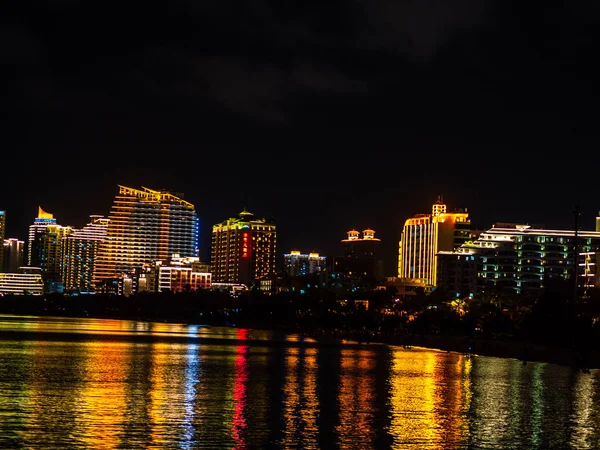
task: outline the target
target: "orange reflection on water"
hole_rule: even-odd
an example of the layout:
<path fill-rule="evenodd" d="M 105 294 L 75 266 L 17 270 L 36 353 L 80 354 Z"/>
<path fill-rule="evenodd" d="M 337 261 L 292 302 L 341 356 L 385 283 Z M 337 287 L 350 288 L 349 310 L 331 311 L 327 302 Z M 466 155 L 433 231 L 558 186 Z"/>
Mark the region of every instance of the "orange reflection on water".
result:
<path fill-rule="evenodd" d="M 407 445 L 422 445 L 428 448 L 443 448 L 443 444 L 440 434 L 440 425 L 437 420 L 436 413 L 436 384 L 445 380 L 435 378 L 439 376 L 435 369 L 441 354 L 436 352 L 415 350 L 407 351 L 394 349 L 390 378 L 390 390 L 391 416 L 390 433 L 394 439 L 394 444 L 401 448 Z"/>
<path fill-rule="evenodd" d="M 446 354 L 446 356 L 438 358 L 436 364 L 434 378 L 436 382 L 435 396 L 434 400 L 436 421 L 439 428 L 440 437 L 442 442 L 451 443 L 460 443 L 465 446 L 469 441 L 470 430 L 467 418 L 472 398 L 470 374 L 472 369 L 472 359 L 462 354 Z"/>
<path fill-rule="evenodd" d="M 87 448 L 115 448 L 119 446 L 122 433 L 126 403 L 126 394 L 125 390 L 128 374 L 128 360 L 130 343 L 118 342 L 89 342 L 80 344 L 86 357 L 83 361 L 82 373 L 83 384 L 78 393 L 79 397 L 76 420 L 78 437 Z"/>
<path fill-rule="evenodd" d="M 317 390 L 317 381 L 318 365 L 317 360 L 318 348 L 297 348 L 291 347 L 286 350 L 285 364 L 286 372 L 283 390 L 283 403 L 284 407 L 283 418 L 286 425 L 283 433 L 282 446 L 287 447 L 298 445 L 302 441 L 305 448 L 313 448 L 317 446 L 318 430 L 317 419 L 319 415 L 319 402 Z"/>
<path fill-rule="evenodd" d="M 235 448 L 244 448 L 245 444 L 245 439 L 244 432 L 247 426 L 245 415 L 248 375 L 248 360 L 247 356 L 248 350 L 248 346 L 239 344 L 236 348 L 236 354 L 234 362 L 234 376 L 232 397 L 233 403 L 232 432 L 232 437 L 235 443 Z M 248 331 L 244 329 L 238 329 L 237 339 L 242 340 L 247 340 L 247 335 Z"/>
<path fill-rule="evenodd" d="M 375 431 L 373 425 L 373 403 L 375 395 L 375 383 L 374 370 L 376 362 L 374 355 L 370 350 L 345 349 L 341 353 L 340 363 L 341 367 L 340 385 L 338 394 L 339 414 L 339 423 L 336 428 L 337 434 L 340 438 L 340 448 L 354 448 L 358 446 L 369 449 L 375 438 Z M 360 435 L 360 442 L 355 441 Z"/>

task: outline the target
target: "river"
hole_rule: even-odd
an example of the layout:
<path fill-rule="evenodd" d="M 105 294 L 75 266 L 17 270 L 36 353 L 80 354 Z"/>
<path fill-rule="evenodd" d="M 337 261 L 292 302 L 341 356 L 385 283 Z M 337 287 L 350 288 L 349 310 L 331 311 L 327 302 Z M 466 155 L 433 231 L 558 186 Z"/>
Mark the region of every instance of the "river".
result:
<path fill-rule="evenodd" d="M 71 449 L 210 448 L 435 449 L 570 449 L 600 448 L 600 369 L 585 374 L 569 367 L 482 356 L 415 348 L 409 349 L 379 344 L 323 343 L 301 336 L 256 330 L 177 324 L 95 319 L 7 316 L 0 316 L 0 448 Z"/>

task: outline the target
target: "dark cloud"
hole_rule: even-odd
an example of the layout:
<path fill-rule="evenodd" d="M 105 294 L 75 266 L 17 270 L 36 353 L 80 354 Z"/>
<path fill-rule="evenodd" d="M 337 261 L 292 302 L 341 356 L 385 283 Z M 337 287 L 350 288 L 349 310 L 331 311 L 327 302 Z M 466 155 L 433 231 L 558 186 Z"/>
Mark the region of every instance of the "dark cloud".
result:
<path fill-rule="evenodd" d="M 592 0 L 568 3 L 549 0 L 540 6 L 517 0 L 393 1 L 345 0 L 309 4 L 264 0 L 242 3 L 230 1 L 206 2 L 176 0 L 138 4 L 110 1 L 99 3 L 68 1 L 9 2 L 0 18 L 0 86 L 7 152 L 2 164 L 26 168 L 26 184 L 19 169 L 2 176 L 2 192 L 15 192 L 4 207 L 12 211 L 11 227 L 24 227 L 28 219 L 15 225 L 16 210 L 33 210 L 38 201 L 75 224 L 83 223 L 88 213 L 105 211 L 116 183 L 168 186 L 187 193 L 209 224 L 245 206 L 280 219 L 283 247 L 297 246 L 331 252 L 346 227 L 373 226 L 387 242 L 396 241 L 400 224 L 407 215 L 427 211 L 438 192 L 443 192 L 452 206 L 470 208 L 479 227 L 501 219 L 568 225 L 573 202 L 580 200 L 588 212 L 596 209 L 594 178 L 588 174 L 597 164 L 597 47 L 600 41 L 599 8 Z"/>

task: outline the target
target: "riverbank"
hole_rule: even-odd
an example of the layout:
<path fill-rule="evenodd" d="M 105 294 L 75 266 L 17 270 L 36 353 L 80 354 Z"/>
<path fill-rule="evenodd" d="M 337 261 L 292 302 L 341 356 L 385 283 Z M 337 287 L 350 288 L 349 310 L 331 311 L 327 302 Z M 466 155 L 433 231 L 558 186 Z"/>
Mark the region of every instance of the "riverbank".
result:
<path fill-rule="evenodd" d="M 521 342 L 454 336 L 430 335 L 408 335 L 404 336 L 391 336 L 376 341 L 392 345 L 421 347 L 446 351 L 452 351 L 476 355 L 518 359 L 529 362 L 542 362 L 563 365 L 584 369 L 600 369 L 600 351 L 594 350 L 587 351 L 582 349 L 552 346 Z"/>
<path fill-rule="evenodd" d="M 433 334 L 429 335 L 389 335 L 370 335 L 359 333 L 321 330 L 322 334 L 316 335 L 305 330 L 292 327 L 273 327 L 266 323 L 252 325 L 248 323 L 234 325 L 208 319 L 202 325 L 244 328 L 280 332 L 286 334 L 306 334 L 322 344 L 330 344 L 344 340 L 364 345 L 371 343 L 376 343 L 410 347 L 420 347 L 445 351 L 451 351 L 476 355 L 518 359 L 524 361 L 551 363 L 584 369 L 600 369 L 600 351 L 579 349 L 566 346 L 562 347 L 515 341 Z M 148 322 L 171 323 L 180 323 L 188 325 L 198 325 L 198 321 L 191 321 L 180 318 L 171 318 L 167 320 L 158 320 L 154 317 L 143 317 L 95 315 L 78 315 L 68 314 L 62 317 L 74 317 L 119 320 L 130 320 Z M 52 314 L 33 314 L 42 317 L 51 315 L 55 317 L 60 316 L 55 310 Z M 14 312 L 4 312 L 4 314 L 15 315 Z"/>

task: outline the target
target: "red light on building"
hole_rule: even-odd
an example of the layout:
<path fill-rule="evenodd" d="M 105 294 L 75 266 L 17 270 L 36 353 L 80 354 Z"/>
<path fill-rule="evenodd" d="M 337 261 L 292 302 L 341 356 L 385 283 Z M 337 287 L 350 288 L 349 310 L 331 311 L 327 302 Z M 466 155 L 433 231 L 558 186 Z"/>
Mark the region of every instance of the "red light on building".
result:
<path fill-rule="evenodd" d="M 242 252 L 242 256 L 243 258 L 247 258 L 248 256 L 248 234 L 244 232 L 243 237 Z"/>

